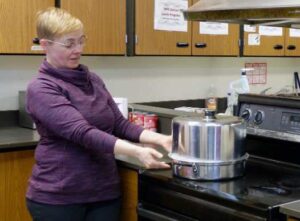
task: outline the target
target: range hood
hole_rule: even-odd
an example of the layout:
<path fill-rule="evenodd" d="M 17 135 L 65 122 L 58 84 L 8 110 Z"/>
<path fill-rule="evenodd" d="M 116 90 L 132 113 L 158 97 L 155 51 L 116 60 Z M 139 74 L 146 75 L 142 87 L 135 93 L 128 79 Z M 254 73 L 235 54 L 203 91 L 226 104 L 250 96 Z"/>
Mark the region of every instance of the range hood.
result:
<path fill-rule="evenodd" d="M 300 28 L 300 0 L 200 0 L 189 8 L 183 12 L 186 20 L 197 21 L 210 21 L 234 23 L 242 24 L 259 25 L 267 25 L 272 26 L 283 27 Z"/>

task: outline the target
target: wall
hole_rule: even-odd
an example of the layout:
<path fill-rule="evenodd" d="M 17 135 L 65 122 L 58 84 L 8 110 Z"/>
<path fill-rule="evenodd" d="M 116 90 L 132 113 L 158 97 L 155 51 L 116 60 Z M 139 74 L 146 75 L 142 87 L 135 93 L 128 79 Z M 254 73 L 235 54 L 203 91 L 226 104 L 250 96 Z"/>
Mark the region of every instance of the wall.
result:
<path fill-rule="evenodd" d="M 183 99 L 191 99 L 205 97 L 208 89 L 211 84 L 215 85 L 218 96 L 225 96 L 228 88 L 229 82 L 239 78 L 240 67 L 243 67 L 245 62 L 267 62 L 268 66 L 268 76 L 267 85 L 251 86 L 251 92 L 258 92 L 268 87 L 272 87 L 270 92 L 275 92 L 286 85 L 292 85 L 293 76 L 292 73 L 299 70 L 299 58 L 228 58 L 206 57 L 111 57 L 82 56 L 82 63 L 88 65 L 91 70 L 102 76 L 113 96 L 119 96 L 128 97 L 130 102 L 155 101 Z M 36 73 L 43 56 L 0 56 L 0 110 L 18 110 L 18 105 L 17 98 L 19 90 L 25 90 L 27 84 Z"/>

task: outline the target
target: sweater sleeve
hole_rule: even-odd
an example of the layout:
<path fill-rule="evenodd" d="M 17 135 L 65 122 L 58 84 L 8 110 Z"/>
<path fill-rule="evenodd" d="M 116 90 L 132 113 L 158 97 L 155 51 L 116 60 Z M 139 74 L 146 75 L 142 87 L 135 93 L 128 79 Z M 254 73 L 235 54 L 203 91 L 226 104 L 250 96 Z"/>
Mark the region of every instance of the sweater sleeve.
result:
<path fill-rule="evenodd" d="M 50 81 L 35 81 L 28 85 L 27 94 L 27 98 L 26 102 L 27 110 L 37 124 L 40 124 L 52 133 L 57 136 L 78 144 L 94 152 L 101 153 L 113 153 L 115 143 L 117 138 L 112 135 L 98 129 L 88 123 L 77 109 L 72 104 L 63 93 L 62 89 L 54 83 Z"/>

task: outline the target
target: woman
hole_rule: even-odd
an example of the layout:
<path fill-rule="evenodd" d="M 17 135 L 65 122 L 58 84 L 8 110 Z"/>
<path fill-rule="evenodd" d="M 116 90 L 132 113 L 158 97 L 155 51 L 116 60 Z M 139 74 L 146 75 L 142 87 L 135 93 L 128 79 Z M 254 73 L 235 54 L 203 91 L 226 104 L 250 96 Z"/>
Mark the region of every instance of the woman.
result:
<path fill-rule="evenodd" d="M 81 21 L 62 9 L 54 8 L 50 8 L 39 13 L 37 19 L 37 31 L 40 44 L 47 56 L 40 67 L 38 76 L 29 85 L 27 91 L 27 110 L 36 124 L 39 133 L 41 138 L 35 152 L 36 163 L 34 166 L 27 193 L 27 206 L 32 216 L 34 221 L 75 221 L 118 220 L 120 205 L 120 190 L 118 174 L 114 154 L 122 154 L 135 157 L 147 168 L 169 168 L 168 164 L 158 161 L 162 154 L 151 148 L 137 146 L 123 140 L 159 145 L 170 151 L 172 142 L 171 137 L 149 131 L 132 124 L 123 117 L 101 79 L 95 74 L 90 72 L 86 66 L 79 64 L 80 58 L 86 39 Z"/>

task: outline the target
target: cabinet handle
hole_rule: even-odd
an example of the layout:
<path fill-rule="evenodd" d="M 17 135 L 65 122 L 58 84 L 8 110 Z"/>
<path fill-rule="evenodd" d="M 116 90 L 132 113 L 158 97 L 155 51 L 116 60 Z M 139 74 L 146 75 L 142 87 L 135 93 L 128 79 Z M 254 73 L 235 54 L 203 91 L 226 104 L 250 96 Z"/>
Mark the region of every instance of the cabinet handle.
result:
<path fill-rule="evenodd" d="M 177 44 L 177 48 L 178 47 L 182 48 L 190 46 L 189 45 L 189 43 L 185 42 L 177 42 L 176 46 Z"/>
<path fill-rule="evenodd" d="M 33 44 L 40 44 L 40 42 L 39 38 L 36 37 L 32 39 Z"/>
<path fill-rule="evenodd" d="M 273 47 L 275 50 L 279 50 L 283 49 L 283 46 L 278 44 Z"/>
<path fill-rule="evenodd" d="M 195 43 L 195 47 L 198 48 L 203 48 L 207 47 L 207 44 L 205 43 Z"/>
<path fill-rule="evenodd" d="M 296 46 L 294 45 L 288 45 L 287 48 L 289 50 L 295 50 L 296 48 Z"/>

